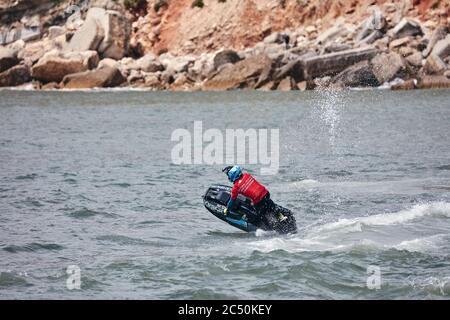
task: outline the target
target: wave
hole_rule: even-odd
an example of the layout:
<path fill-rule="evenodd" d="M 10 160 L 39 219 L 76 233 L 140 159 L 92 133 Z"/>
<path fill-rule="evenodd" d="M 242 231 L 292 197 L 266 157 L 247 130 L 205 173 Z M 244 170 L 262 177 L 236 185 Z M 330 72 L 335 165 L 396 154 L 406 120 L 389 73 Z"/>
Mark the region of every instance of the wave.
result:
<path fill-rule="evenodd" d="M 62 250 L 64 247 L 60 245 L 52 243 L 32 243 L 20 246 L 16 245 L 10 245 L 3 247 L 3 250 L 11 253 L 26 252 L 33 252 L 41 250 Z"/>
<path fill-rule="evenodd" d="M 20 287 L 28 287 L 33 285 L 27 281 L 24 275 L 6 271 L 7 272 L 0 272 L 0 288 L 7 288 L 19 286 Z"/>
<path fill-rule="evenodd" d="M 317 227 L 313 232 L 317 232 L 330 231 L 348 228 L 353 226 L 359 229 L 363 226 L 382 226 L 400 224 L 421 218 L 426 216 L 443 217 L 450 217 L 450 203 L 442 202 L 435 202 L 427 204 L 419 204 L 410 209 L 392 213 L 388 213 L 378 214 L 370 216 L 351 219 L 341 219 L 336 222 Z"/>
<path fill-rule="evenodd" d="M 437 234 L 417 236 L 401 229 L 406 223 L 426 217 L 450 217 L 450 203 L 442 202 L 435 202 L 417 205 L 409 209 L 396 212 L 379 214 L 366 217 L 359 217 L 351 219 L 342 219 L 338 221 L 314 227 L 302 236 L 302 233 L 281 237 L 264 238 L 249 243 L 249 249 L 264 252 L 280 250 L 291 252 L 318 251 L 335 251 L 386 250 L 393 249 L 414 252 L 439 252 L 439 248 L 447 244 L 447 235 L 441 231 Z M 388 231 L 377 232 L 379 227 L 389 227 Z M 398 228 L 398 232 L 393 232 L 392 228 Z M 364 226 L 374 227 L 369 229 Z"/>

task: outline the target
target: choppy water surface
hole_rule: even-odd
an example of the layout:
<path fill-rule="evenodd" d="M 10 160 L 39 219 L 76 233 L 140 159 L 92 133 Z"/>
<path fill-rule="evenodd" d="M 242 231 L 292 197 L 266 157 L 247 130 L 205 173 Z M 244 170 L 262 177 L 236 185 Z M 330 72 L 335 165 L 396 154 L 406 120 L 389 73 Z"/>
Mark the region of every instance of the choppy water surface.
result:
<path fill-rule="evenodd" d="M 450 90 L 404 92 L 370 91 L 287 93 L 249 93 L 41 92 L 0 91 L 0 298 L 50 298 L 217 299 L 338 299 L 365 298 L 446 299 L 450 294 Z M 220 170 L 221 166 L 195 165 L 178 166 L 171 163 L 171 133 L 178 128 L 192 129 L 194 120 L 202 120 L 204 128 L 280 128 L 280 168 L 278 176 L 259 176 L 259 166 L 245 166 L 269 187 L 273 200 L 295 211 L 299 231 L 297 235 L 279 236 L 264 232 L 246 234 L 225 224 L 208 213 L 203 206 L 201 196 L 209 184 L 226 181 Z M 68 290 L 66 269 L 71 264 L 81 268 L 81 290 Z M 380 267 L 382 288 L 373 291 L 366 286 L 368 266 Z"/>

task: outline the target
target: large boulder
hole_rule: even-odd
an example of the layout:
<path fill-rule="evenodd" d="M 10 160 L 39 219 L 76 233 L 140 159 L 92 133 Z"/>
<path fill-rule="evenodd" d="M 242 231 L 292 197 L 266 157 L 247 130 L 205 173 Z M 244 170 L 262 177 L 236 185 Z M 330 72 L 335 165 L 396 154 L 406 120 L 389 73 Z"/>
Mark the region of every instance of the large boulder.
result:
<path fill-rule="evenodd" d="M 31 81 L 30 71 L 28 66 L 21 64 L 10 68 L 4 72 L 0 73 L 0 87 L 2 87 L 17 86 L 25 83 Z"/>
<path fill-rule="evenodd" d="M 159 60 L 162 65 L 164 66 L 164 69 L 169 70 L 169 72 L 174 74 L 186 72 L 190 66 L 194 64 L 196 58 L 192 56 L 173 56 L 169 53 L 167 53 L 159 56 Z"/>
<path fill-rule="evenodd" d="M 428 56 L 428 57 L 424 66 L 424 72 L 427 74 L 442 74 L 447 70 L 447 66 L 445 62 L 437 55 L 433 53 Z"/>
<path fill-rule="evenodd" d="M 265 55 L 257 55 L 240 61 L 235 64 L 230 64 L 226 67 L 222 69 L 210 79 L 206 81 L 202 88 L 205 90 L 229 90 L 250 87 L 254 87 L 263 70 L 272 63 L 272 60 Z"/>
<path fill-rule="evenodd" d="M 328 54 L 314 57 L 307 58 L 303 60 L 304 70 L 304 77 L 306 80 L 329 75 L 335 75 L 350 66 L 361 61 L 372 59 L 378 52 L 378 50 L 374 48 L 369 47 L 367 48 L 360 48 L 338 52 Z"/>
<path fill-rule="evenodd" d="M 85 71 L 96 67 L 99 61 L 98 53 L 94 51 L 76 52 L 61 52 L 54 50 L 44 55 L 32 68 L 32 77 L 43 82 L 60 82 L 66 75 Z"/>
<path fill-rule="evenodd" d="M 34 64 L 40 59 L 47 53 L 55 49 L 56 49 L 56 41 L 49 39 L 45 39 L 40 41 L 26 44 L 25 48 L 18 53 L 18 58 L 26 61 L 30 64 Z"/>
<path fill-rule="evenodd" d="M 92 18 L 92 13 L 90 16 L 89 13 L 86 19 L 82 26 L 72 37 L 67 47 L 68 50 L 74 51 L 78 51 L 97 50 L 100 44 L 104 37 L 104 30 L 97 19 Z"/>
<path fill-rule="evenodd" d="M 233 64 L 241 60 L 240 56 L 238 55 L 236 51 L 232 50 L 222 50 L 215 55 L 213 61 L 215 70 L 216 69 L 217 69 L 221 66 L 228 63 L 232 63 Z"/>
<path fill-rule="evenodd" d="M 437 76 L 433 76 L 429 75 L 431 76 L 424 76 L 419 82 L 417 86 L 420 89 L 435 89 L 446 88 L 450 88 L 450 79 L 443 75 Z"/>
<path fill-rule="evenodd" d="M 423 32 L 419 22 L 416 21 L 411 19 L 405 18 L 404 18 L 391 30 L 391 34 L 394 39 L 401 38 L 409 36 L 412 36 L 423 35 Z"/>
<path fill-rule="evenodd" d="M 332 82 L 338 86 L 343 87 L 368 87 L 379 86 L 380 84 L 378 80 L 375 76 L 371 67 L 370 63 L 367 61 L 362 61 L 358 63 L 349 67 L 340 73 L 332 79 Z"/>
<path fill-rule="evenodd" d="M 450 34 L 443 39 L 438 41 L 437 41 L 431 53 L 443 59 L 450 55 Z"/>
<path fill-rule="evenodd" d="M 70 74 L 64 77 L 62 81 L 64 88 L 72 89 L 89 88 L 114 87 L 119 85 L 126 81 L 125 77 L 121 73 L 117 68 L 104 67 L 98 69 L 85 71 L 78 73 Z"/>
<path fill-rule="evenodd" d="M 188 72 L 191 79 L 195 79 L 198 81 L 202 81 L 207 78 L 208 78 L 211 73 L 215 71 L 214 64 L 214 55 L 209 53 L 202 53 L 195 61 L 193 65 L 189 68 Z"/>
<path fill-rule="evenodd" d="M 19 59 L 17 57 L 17 53 L 16 51 L 9 48 L 4 47 L 0 47 L 0 73 L 18 64 L 19 63 Z"/>
<path fill-rule="evenodd" d="M 303 61 L 300 57 L 298 60 L 292 61 L 285 65 L 279 68 L 274 71 L 273 77 L 275 80 L 279 80 L 289 76 L 290 77 L 292 78 L 297 82 L 303 81 L 305 76 L 304 73 L 304 63 Z"/>
<path fill-rule="evenodd" d="M 164 67 L 153 54 L 149 53 L 138 59 L 124 58 L 120 61 L 123 67 L 128 73 L 132 70 L 136 70 L 150 73 L 154 72 L 163 71 Z"/>
<path fill-rule="evenodd" d="M 280 81 L 280 82 L 277 87 L 277 90 L 282 91 L 287 91 L 298 90 L 297 84 L 296 84 L 295 80 L 290 77 L 288 77 Z"/>
<path fill-rule="evenodd" d="M 83 25 L 74 35 L 70 41 L 67 49 L 74 51 L 97 50 L 102 57 L 106 58 L 110 58 L 118 60 L 125 56 L 128 51 L 131 31 L 131 25 L 129 21 L 124 15 L 117 11 L 94 7 L 89 10 Z"/>
<path fill-rule="evenodd" d="M 429 42 L 426 48 L 423 52 L 423 56 L 426 57 L 430 54 L 437 42 L 445 38 L 446 34 L 447 36 L 448 31 L 447 27 L 442 26 L 438 26 L 433 32 Z"/>
<path fill-rule="evenodd" d="M 263 39 L 263 42 L 267 44 L 271 44 L 275 43 L 280 44 L 284 44 L 289 42 L 289 35 L 285 33 L 281 32 L 274 32 Z"/>
<path fill-rule="evenodd" d="M 406 67 L 405 63 L 403 59 L 399 54 L 394 52 L 390 53 L 386 53 L 380 54 L 376 56 L 371 60 L 373 72 L 379 83 L 382 84 L 395 78 L 396 77 L 402 77 L 406 72 Z"/>
<path fill-rule="evenodd" d="M 381 38 L 385 30 L 386 24 L 386 20 L 383 14 L 376 6 L 373 11 L 371 16 L 364 21 L 359 27 L 359 31 L 356 37 L 356 42 L 368 43 L 372 43 L 379 38 Z"/>

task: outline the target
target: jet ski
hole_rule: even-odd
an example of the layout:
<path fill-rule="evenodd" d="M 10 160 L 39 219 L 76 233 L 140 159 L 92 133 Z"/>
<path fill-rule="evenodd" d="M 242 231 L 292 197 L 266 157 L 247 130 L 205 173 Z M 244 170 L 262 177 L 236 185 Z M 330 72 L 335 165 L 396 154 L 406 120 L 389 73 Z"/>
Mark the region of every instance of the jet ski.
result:
<path fill-rule="evenodd" d="M 216 217 L 241 230 L 248 232 L 253 232 L 259 229 L 270 231 L 275 231 L 281 234 L 295 233 L 297 230 L 296 221 L 291 211 L 279 205 L 275 204 L 274 212 L 267 213 L 265 217 L 259 217 L 250 199 L 242 195 L 238 195 L 236 202 L 235 209 L 226 215 L 223 212 L 231 196 L 231 187 L 226 185 L 212 185 L 206 192 L 203 197 L 204 207 Z M 280 212 L 287 218 L 283 221 L 279 221 L 276 216 Z"/>

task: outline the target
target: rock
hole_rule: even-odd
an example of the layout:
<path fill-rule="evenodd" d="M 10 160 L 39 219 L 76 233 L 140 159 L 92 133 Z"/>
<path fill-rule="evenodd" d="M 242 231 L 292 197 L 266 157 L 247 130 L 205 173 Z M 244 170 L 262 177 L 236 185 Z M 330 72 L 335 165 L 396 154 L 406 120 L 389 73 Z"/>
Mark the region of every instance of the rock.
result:
<path fill-rule="evenodd" d="M 233 64 L 241 60 L 240 56 L 238 55 L 236 51 L 232 50 L 222 50 L 215 55 L 213 61 L 215 70 L 216 69 L 217 69 L 222 65 L 226 64 L 227 63 L 231 63 Z"/>
<path fill-rule="evenodd" d="M 426 48 L 423 52 L 423 56 L 426 57 L 431 53 L 433 49 L 437 42 L 444 39 L 448 32 L 447 28 L 443 26 L 438 26 L 433 32 L 429 42 Z"/>
<path fill-rule="evenodd" d="M 333 83 L 343 87 L 373 87 L 381 85 L 373 73 L 371 66 L 368 61 L 362 61 L 358 63 L 349 67 L 340 73 L 332 79 Z"/>
<path fill-rule="evenodd" d="M 75 33 L 70 42 L 68 49 L 74 51 L 97 50 L 102 57 L 119 60 L 128 52 L 131 29 L 131 25 L 127 18 L 117 11 L 107 10 L 93 6 L 88 12 L 83 26 Z"/>
<path fill-rule="evenodd" d="M 375 7 L 371 16 L 362 23 L 359 29 L 361 29 L 356 37 L 356 42 L 369 43 L 373 43 L 377 39 L 382 37 L 386 24 L 386 20 L 383 14 L 378 7 Z"/>
<path fill-rule="evenodd" d="M 298 82 L 297 85 L 298 90 L 303 91 L 307 90 L 307 81 L 300 81 L 302 82 Z"/>
<path fill-rule="evenodd" d="M 331 83 L 331 77 L 327 76 L 325 77 L 321 77 L 317 78 L 310 82 L 314 83 L 311 85 L 307 85 L 307 87 L 311 87 L 315 89 L 317 89 L 316 88 L 320 90 L 321 89 L 330 87 Z"/>
<path fill-rule="evenodd" d="M 149 74 L 149 75 L 145 77 L 145 79 L 144 86 L 147 87 L 155 89 L 161 89 L 163 88 L 161 82 L 159 78 L 156 74 Z"/>
<path fill-rule="evenodd" d="M 285 91 L 298 90 L 298 88 L 295 82 L 291 77 L 287 77 L 280 82 L 277 87 L 277 90 L 281 91 Z"/>
<path fill-rule="evenodd" d="M 124 68 L 128 70 L 137 70 L 145 72 L 153 72 L 162 71 L 164 70 L 164 66 L 158 61 L 154 55 L 150 53 L 136 60 L 134 60 L 130 58 L 125 58 L 121 60 L 122 63 Z"/>
<path fill-rule="evenodd" d="M 276 80 L 285 79 L 283 78 L 289 77 L 293 78 L 296 82 L 299 82 L 304 80 L 304 62 L 302 58 L 299 58 L 298 60 L 292 61 L 284 66 L 276 70 L 275 71 L 273 77 Z"/>
<path fill-rule="evenodd" d="M 48 35 L 49 39 L 54 39 L 61 35 L 65 34 L 66 31 L 64 27 L 56 26 L 50 26 L 48 30 Z"/>
<path fill-rule="evenodd" d="M 52 82 L 42 85 L 40 89 L 43 90 L 53 90 L 60 89 L 60 85 L 58 83 L 54 82 Z"/>
<path fill-rule="evenodd" d="M 272 76 L 274 69 L 274 63 L 272 62 L 271 64 L 267 64 L 262 71 L 255 85 L 255 89 L 256 88 L 264 87 L 268 82 L 274 82 L 272 81 L 273 76 Z"/>
<path fill-rule="evenodd" d="M 190 80 L 186 74 L 180 74 L 175 80 L 172 84 L 170 88 L 172 90 L 179 91 L 183 91 L 188 90 L 192 87 L 193 83 L 191 79 Z"/>
<path fill-rule="evenodd" d="M 103 40 L 105 35 L 104 30 L 96 19 L 92 17 L 92 10 L 90 16 L 88 12 L 88 15 L 82 26 L 72 37 L 67 47 L 68 50 L 73 51 L 78 51 L 97 50 L 100 44 Z"/>
<path fill-rule="evenodd" d="M 54 40 L 46 39 L 37 42 L 31 43 L 27 43 L 23 50 L 19 51 L 18 56 L 19 59 L 27 61 L 31 64 L 35 63 L 40 59 L 47 53 L 55 49 L 56 47 Z"/>
<path fill-rule="evenodd" d="M 95 7 L 102 8 L 108 10 L 123 11 L 124 9 L 122 5 L 116 0 L 93 0 L 90 5 L 92 6 L 90 7 Z"/>
<path fill-rule="evenodd" d="M 289 36 L 285 33 L 277 32 L 275 32 L 270 35 L 264 38 L 263 42 L 267 44 L 274 44 L 272 43 L 280 44 L 284 44 L 289 42 Z"/>
<path fill-rule="evenodd" d="M 20 39 L 26 42 L 29 41 L 36 40 L 41 38 L 41 31 L 40 27 L 36 26 L 38 27 L 26 27 L 20 30 L 20 35 L 19 39 Z"/>
<path fill-rule="evenodd" d="M 309 25 L 311 26 L 307 26 L 305 29 L 305 31 L 309 34 L 316 32 L 317 32 L 317 30 L 315 26 Z"/>
<path fill-rule="evenodd" d="M 340 35 L 344 33 L 345 33 L 346 30 L 344 26 L 340 24 L 337 24 L 323 32 L 317 37 L 316 42 L 319 45 L 324 44 L 336 38 Z"/>
<path fill-rule="evenodd" d="M 344 43 L 331 43 L 324 47 L 324 52 L 326 53 L 330 53 L 343 51 L 352 49 L 352 46 Z"/>
<path fill-rule="evenodd" d="M 264 91 L 268 91 L 275 90 L 276 86 L 274 81 L 271 81 L 267 83 L 258 88 L 259 90 Z"/>
<path fill-rule="evenodd" d="M 360 41 L 359 40 L 359 45 L 367 44 L 371 44 L 375 42 L 377 40 L 382 38 L 383 37 L 383 33 L 382 32 L 378 30 L 374 30 L 366 37 Z"/>
<path fill-rule="evenodd" d="M 392 33 L 392 37 L 395 39 L 411 36 L 423 35 L 423 32 L 419 22 L 407 18 L 403 18 L 391 31 Z"/>
<path fill-rule="evenodd" d="M 104 58 L 106 59 L 102 59 L 98 64 L 97 68 L 103 68 L 105 67 L 116 68 L 120 70 L 121 66 L 120 62 L 119 62 L 116 60 L 109 58 Z"/>
<path fill-rule="evenodd" d="M 433 53 L 431 53 L 426 60 L 426 62 L 424 66 L 424 72 L 427 74 L 442 74 L 447 70 L 447 66 L 445 62 L 438 56 Z"/>
<path fill-rule="evenodd" d="M 391 90 L 412 90 L 417 88 L 416 83 L 417 85 L 417 80 L 415 79 L 410 79 L 400 83 L 397 83 L 391 86 Z"/>
<path fill-rule="evenodd" d="M 450 78 L 450 70 L 448 70 L 444 72 L 444 76 L 447 76 L 445 77 Z"/>
<path fill-rule="evenodd" d="M 126 81 L 126 80 L 121 73 L 117 68 L 104 67 L 102 68 L 76 73 L 70 74 L 65 76 L 62 82 L 65 88 L 73 89 L 86 88 L 109 87 L 115 87 L 121 84 Z"/>
<path fill-rule="evenodd" d="M 133 84 L 140 81 L 144 82 L 144 75 L 141 71 L 135 70 L 131 70 L 130 74 L 127 79 L 127 80 L 129 84 Z"/>
<path fill-rule="evenodd" d="M 391 49 L 403 46 L 407 44 L 411 41 L 411 39 L 408 35 L 408 37 L 405 37 L 393 40 L 389 45 L 390 50 Z"/>
<path fill-rule="evenodd" d="M 388 54 L 384 53 L 376 56 L 371 60 L 373 72 L 379 83 L 382 84 L 395 78 L 396 77 L 400 77 L 404 75 L 406 71 L 406 67 L 404 62 L 402 58 L 399 54 L 393 52 Z"/>
<path fill-rule="evenodd" d="M 377 54 L 378 50 L 370 47 L 368 48 L 360 48 L 327 54 L 325 55 L 307 58 L 303 60 L 304 68 L 304 79 L 311 79 L 328 75 L 334 75 L 342 71 L 351 65 L 362 61 L 371 59 Z"/>
<path fill-rule="evenodd" d="M 189 66 L 193 64 L 196 59 L 195 57 L 191 56 L 183 56 L 173 57 L 171 54 L 167 53 L 168 54 L 164 54 L 160 55 L 159 60 L 166 70 L 170 70 L 174 73 L 180 73 L 185 72 L 188 70 Z"/>
<path fill-rule="evenodd" d="M 163 71 L 160 76 L 160 79 L 163 84 L 167 84 L 169 85 L 173 83 L 175 81 L 174 72 L 172 69 L 167 69 Z"/>
<path fill-rule="evenodd" d="M 432 52 L 430 53 L 434 54 L 442 59 L 443 59 L 450 55 L 450 34 L 443 39 L 438 41 L 437 42 L 433 48 Z"/>
<path fill-rule="evenodd" d="M 257 55 L 240 61 L 235 64 L 232 64 L 222 70 L 206 81 L 202 88 L 205 90 L 226 90 L 243 88 L 248 87 L 252 88 L 256 83 L 263 70 L 273 62 L 266 55 Z"/>
<path fill-rule="evenodd" d="M 208 78 L 210 74 L 215 70 L 214 65 L 213 58 L 214 60 L 214 55 L 209 53 L 202 53 L 195 61 L 193 65 L 189 68 L 188 72 L 191 79 L 195 79 L 198 81 L 202 81 L 207 78 Z"/>
<path fill-rule="evenodd" d="M 0 87 L 4 87 L 17 86 L 25 83 L 31 81 L 30 71 L 28 66 L 21 64 L 12 67 L 5 71 L 0 73 Z"/>
<path fill-rule="evenodd" d="M 55 50 L 44 55 L 32 68 L 32 77 L 45 82 L 60 82 L 66 75 L 80 72 L 95 68 L 99 61 L 98 55 L 96 51 L 74 52 L 59 52 Z"/>
<path fill-rule="evenodd" d="M 420 89 L 433 89 L 446 88 L 450 88 L 450 79 L 443 75 L 439 76 L 424 76 L 419 82 L 417 86 Z"/>
<path fill-rule="evenodd" d="M 0 73 L 18 64 L 19 63 L 19 59 L 17 57 L 17 53 L 14 49 L 4 47 L 0 47 Z"/>
<path fill-rule="evenodd" d="M 104 57 L 110 58 L 118 60 L 120 59 L 128 53 L 130 36 L 131 34 L 131 25 L 128 19 L 123 15 L 116 11 L 106 11 L 106 15 L 103 17 L 102 21 L 103 21 L 102 25 L 105 31 L 105 36 L 98 49 L 99 53 Z"/>
<path fill-rule="evenodd" d="M 398 53 L 403 57 L 406 57 L 415 53 L 418 51 L 410 47 L 403 46 L 398 49 Z"/>
<path fill-rule="evenodd" d="M 416 52 L 406 57 L 406 61 L 412 66 L 417 67 L 421 67 L 422 65 L 422 55 L 420 52 L 416 51 Z"/>

